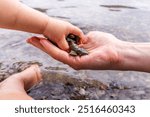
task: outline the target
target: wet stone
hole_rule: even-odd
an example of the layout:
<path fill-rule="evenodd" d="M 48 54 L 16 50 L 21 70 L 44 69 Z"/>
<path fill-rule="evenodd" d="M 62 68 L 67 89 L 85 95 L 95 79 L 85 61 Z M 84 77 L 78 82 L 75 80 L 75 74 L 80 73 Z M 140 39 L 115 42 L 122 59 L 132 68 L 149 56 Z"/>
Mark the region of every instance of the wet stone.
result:
<path fill-rule="evenodd" d="M 54 99 L 76 99 L 80 100 L 93 99 L 145 99 L 150 99 L 150 88 L 148 88 L 150 83 L 148 73 L 133 72 L 111 71 L 97 71 L 93 70 L 83 71 L 85 72 L 83 76 L 81 76 L 80 71 L 74 71 L 69 67 L 57 61 L 43 53 L 37 49 L 27 44 L 24 40 L 36 34 L 31 34 L 19 31 L 13 31 L 0 29 L 0 82 L 7 78 L 11 75 L 19 72 L 25 69 L 37 60 L 37 64 L 40 64 L 45 68 L 47 67 L 43 73 L 45 77 L 43 82 L 39 84 L 35 87 L 31 88 L 28 93 L 30 95 L 35 99 L 47 100 Z M 143 1 L 135 0 L 132 3 L 131 0 L 122 1 L 118 0 L 93 0 L 95 1 L 87 0 L 68 0 L 52 0 L 50 4 L 48 4 L 49 0 L 20 0 L 25 4 L 42 12 L 52 17 L 61 19 L 66 20 L 77 26 L 82 29 L 84 33 L 88 33 L 89 31 L 96 30 L 107 32 L 114 34 L 119 39 L 124 41 L 139 42 L 150 42 L 150 36 L 149 32 L 150 28 L 150 0 L 145 0 Z M 92 82 L 86 79 L 86 78 L 90 78 L 96 80 Z M 80 79 L 85 78 L 85 80 L 74 80 L 74 78 Z M 108 88 L 105 83 L 109 84 Z M 82 87 L 85 91 L 80 90 Z M 113 81 L 115 83 L 110 84 Z M 44 72 L 47 70 L 49 72 Z"/>
<path fill-rule="evenodd" d="M 141 91 L 134 91 L 132 92 L 136 95 L 140 95 L 145 94 L 145 91 L 139 90 Z"/>
<path fill-rule="evenodd" d="M 139 99 L 150 99 L 150 88 L 138 87 L 136 86 L 128 88 L 123 88 L 126 86 L 122 84 L 117 82 L 113 82 L 109 84 L 108 88 L 105 87 L 102 83 L 98 83 L 98 81 L 94 81 L 86 80 L 86 82 L 83 80 L 76 80 L 68 76 L 61 76 L 57 75 L 57 72 L 48 72 L 50 73 L 44 72 L 45 71 L 44 69 L 42 74 L 45 74 L 45 77 L 48 77 L 48 75 L 51 75 L 51 73 L 56 74 L 55 77 L 56 81 L 46 79 L 46 78 L 43 81 L 29 89 L 27 93 L 32 97 L 37 100 L 62 100 L 68 100 L 72 99 L 77 100 L 85 100 L 112 99 L 114 100 L 119 99 L 119 100 L 132 99 L 136 100 Z M 5 79 L 12 74 L 17 73 L 27 68 L 31 65 L 37 63 L 35 64 L 39 64 L 42 68 L 42 64 L 39 63 L 35 61 L 33 61 L 27 62 L 23 61 L 21 62 L 15 62 L 8 65 L 7 63 L 3 62 L 4 63 L 0 65 L 0 75 L 1 81 Z M 51 69 L 51 67 L 48 68 Z M 53 66 L 52 69 L 54 69 Z M 104 88 L 99 88 L 102 87 Z M 65 79 L 65 83 L 64 81 Z"/>
<path fill-rule="evenodd" d="M 89 95 L 89 99 L 95 100 L 99 100 L 99 96 L 94 92 Z"/>
<path fill-rule="evenodd" d="M 79 94 L 84 95 L 86 94 L 85 89 L 82 88 L 79 90 Z"/>

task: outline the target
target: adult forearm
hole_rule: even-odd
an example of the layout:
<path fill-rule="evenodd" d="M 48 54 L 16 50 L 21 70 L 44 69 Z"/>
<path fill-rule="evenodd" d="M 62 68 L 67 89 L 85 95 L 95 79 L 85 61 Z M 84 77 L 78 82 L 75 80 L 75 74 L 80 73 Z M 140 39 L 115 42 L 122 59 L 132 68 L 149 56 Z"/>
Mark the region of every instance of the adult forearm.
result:
<path fill-rule="evenodd" d="M 5 28 L 19 30 L 35 33 L 39 33 L 39 34 L 43 33 L 44 30 L 48 22 L 49 18 L 48 16 L 27 6 L 25 5 L 24 5 L 17 0 L 1 0 L 0 3 L 0 27 Z"/>
<path fill-rule="evenodd" d="M 120 47 L 119 53 L 120 59 L 121 61 L 119 65 L 119 69 L 124 70 L 132 70 L 137 71 L 150 72 L 150 43 L 134 43 L 126 42 L 121 46 Z"/>

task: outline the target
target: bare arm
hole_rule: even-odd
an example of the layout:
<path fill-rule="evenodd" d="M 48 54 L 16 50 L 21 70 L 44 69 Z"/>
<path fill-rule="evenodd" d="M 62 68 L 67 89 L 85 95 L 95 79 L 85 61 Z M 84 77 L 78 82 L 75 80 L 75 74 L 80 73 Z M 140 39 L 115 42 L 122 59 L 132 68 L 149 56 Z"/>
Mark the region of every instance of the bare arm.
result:
<path fill-rule="evenodd" d="M 114 36 L 110 34 L 96 31 L 97 32 L 90 32 L 87 36 L 87 41 L 83 44 L 79 45 L 89 51 L 89 55 L 87 55 L 79 57 L 74 57 L 70 56 L 67 52 L 63 51 L 56 47 L 46 40 L 36 38 L 32 38 L 28 40 L 28 42 L 44 51 L 48 54 L 52 56 L 54 58 L 66 64 L 67 64 L 75 69 L 82 69 L 101 70 L 128 70 L 137 71 L 150 72 L 150 43 L 135 43 L 122 41 L 118 39 Z"/>
<path fill-rule="evenodd" d="M 135 43 L 127 42 L 123 42 L 120 46 L 118 50 L 119 56 L 121 60 L 121 64 L 119 64 L 118 69 L 127 70 L 132 70 L 139 71 L 150 72 L 150 43 Z"/>
<path fill-rule="evenodd" d="M 49 19 L 49 17 L 44 14 L 29 7 L 19 2 L 19 0 L 0 0 L 0 27 L 5 28 L 19 30 L 35 33 L 43 34 L 43 30 L 44 31 Z"/>
<path fill-rule="evenodd" d="M 77 35 L 82 39 L 84 39 L 84 35 L 82 31 L 78 28 L 75 26 L 74 26 L 68 22 L 56 19 L 49 17 L 45 14 L 42 13 L 27 6 L 19 2 L 19 0 L 0 0 L 0 27 L 3 28 L 13 29 L 18 30 L 30 32 L 35 33 L 42 34 L 50 39 L 54 42 L 57 43 L 60 48 L 66 50 L 69 48 L 68 44 L 66 41 L 65 37 L 70 33 Z"/>

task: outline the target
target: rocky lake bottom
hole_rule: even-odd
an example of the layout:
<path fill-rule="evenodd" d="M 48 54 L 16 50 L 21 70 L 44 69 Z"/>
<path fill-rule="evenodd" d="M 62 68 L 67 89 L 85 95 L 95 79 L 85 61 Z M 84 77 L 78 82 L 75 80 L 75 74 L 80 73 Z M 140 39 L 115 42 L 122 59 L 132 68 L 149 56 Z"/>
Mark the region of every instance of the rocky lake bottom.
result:
<path fill-rule="evenodd" d="M 42 70 L 43 77 L 43 81 L 38 84 L 26 92 L 35 99 L 40 100 L 106 100 L 127 100 L 150 99 L 150 77 L 149 73 L 138 72 L 130 71 L 108 71 L 81 70 L 77 71 L 64 64 L 57 61 L 52 58 L 41 51 L 26 43 L 26 39 L 30 37 L 36 35 L 34 34 L 19 31 L 15 31 L 3 29 L 0 29 L 0 71 L 0 82 L 7 78 L 11 75 L 19 72 L 27 68 L 32 64 L 38 64 Z M 121 40 L 135 42 L 150 42 L 150 21 L 149 23 L 150 15 L 150 2 L 147 0 L 140 1 L 136 0 L 131 1 L 129 0 L 125 0 L 121 1 L 117 0 L 94 0 L 96 1 L 88 0 L 73 0 L 69 1 L 65 0 L 51 0 L 51 4 L 48 0 L 20 0 L 25 4 L 50 16 L 53 17 L 68 21 L 82 29 L 84 33 L 95 30 L 111 33 Z"/>

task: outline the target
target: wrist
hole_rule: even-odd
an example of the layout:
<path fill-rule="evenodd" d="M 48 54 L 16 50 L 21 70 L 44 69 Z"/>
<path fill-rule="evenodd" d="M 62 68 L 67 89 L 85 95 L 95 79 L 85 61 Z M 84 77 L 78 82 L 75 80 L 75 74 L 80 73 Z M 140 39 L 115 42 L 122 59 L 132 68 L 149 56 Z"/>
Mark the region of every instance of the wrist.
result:
<path fill-rule="evenodd" d="M 148 43 L 138 43 L 126 42 L 122 42 L 122 43 L 119 48 L 118 55 L 120 59 L 120 61 L 118 65 L 118 69 L 121 70 L 130 70 L 137 71 L 150 72 L 150 60 L 149 62 L 150 56 L 149 52 L 150 48 L 150 44 Z"/>
<path fill-rule="evenodd" d="M 52 29 L 50 28 L 55 28 L 51 25 L 53 21 L 53 18 L 49 17 L 48 18 L 46 24 L 44 25 L 43 32 L 42 33 L 45 37 L 50 38 L 50 33 L 52 33 Z"/>

